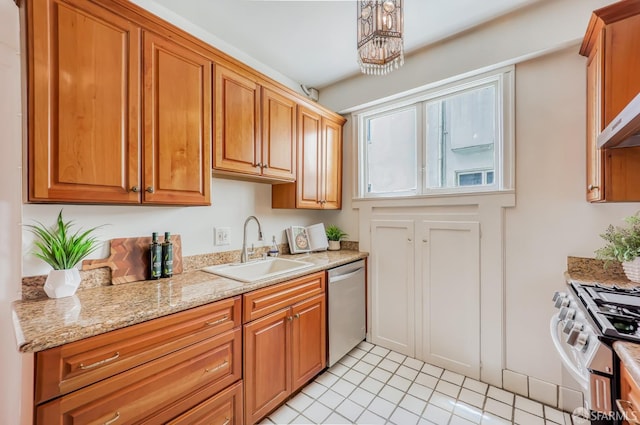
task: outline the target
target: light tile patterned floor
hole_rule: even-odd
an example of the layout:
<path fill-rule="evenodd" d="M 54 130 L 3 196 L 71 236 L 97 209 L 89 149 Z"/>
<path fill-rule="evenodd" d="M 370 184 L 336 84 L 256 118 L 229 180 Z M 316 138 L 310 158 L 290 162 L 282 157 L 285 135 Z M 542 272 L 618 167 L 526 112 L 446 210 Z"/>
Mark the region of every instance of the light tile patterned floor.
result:
<path fill-rule="evenodd" d="M 420 424 L 457 425 L 477 424 L 486 425 L 515 423 L 522 425 L 568 425 L 572 423 L 570 415 L 553 408 L 461 375 L 423 362 L 363 341 L 338 363 L 318 377 L 284 405 L 263 420 L 261 424 L 379 424 L 412 425 Z"/>

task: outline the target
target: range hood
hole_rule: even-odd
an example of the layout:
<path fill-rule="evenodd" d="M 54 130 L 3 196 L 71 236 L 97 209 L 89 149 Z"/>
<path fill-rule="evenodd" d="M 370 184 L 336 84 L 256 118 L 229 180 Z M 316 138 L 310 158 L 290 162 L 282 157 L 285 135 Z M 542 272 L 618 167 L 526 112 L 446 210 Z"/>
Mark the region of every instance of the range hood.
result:
<path fill-rule="evenodd" d="M 597 142 L 598 148 L 620 148 L 625 147 L 640 146 L 640 92 L 611 122 L 600 134 L 597 138 Z"/>

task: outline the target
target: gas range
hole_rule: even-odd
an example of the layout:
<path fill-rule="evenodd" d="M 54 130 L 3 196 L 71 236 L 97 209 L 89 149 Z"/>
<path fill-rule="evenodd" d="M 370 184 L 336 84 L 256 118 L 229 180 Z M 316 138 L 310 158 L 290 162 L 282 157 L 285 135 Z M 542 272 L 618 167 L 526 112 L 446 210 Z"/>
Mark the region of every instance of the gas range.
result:
<path fill-rule="evenodd" d="M 571 286 L 578 299 L 585 308 L 595 324 L 597 333 L 601 333 L 600 339 L 614 340 L 621 339 L 640 343 L 640 287 L 624 288 L 600 285 L 588 286 L 572 282 Z"/>
<path fill-rule="evenodd" d="M 620 414 L 616 407 L 620 392 L 618 361 L 613 349 L 613 343 L 618 340 L 625 340 L 640 343 L 640 287 L 622 287 L 599 285 L 585 285 L 575 282 L 570 282 L 568 291 L 555 293 L 553 299 L 555 307 L 559 309 L 552 317 L 550 323 L 551 337 L 557 352 L 566 368 L 582 388 L 585 398 L 585 407 L 589 415 L 581 415 L 590 419 L 592 424 L 620 424 Z"/>

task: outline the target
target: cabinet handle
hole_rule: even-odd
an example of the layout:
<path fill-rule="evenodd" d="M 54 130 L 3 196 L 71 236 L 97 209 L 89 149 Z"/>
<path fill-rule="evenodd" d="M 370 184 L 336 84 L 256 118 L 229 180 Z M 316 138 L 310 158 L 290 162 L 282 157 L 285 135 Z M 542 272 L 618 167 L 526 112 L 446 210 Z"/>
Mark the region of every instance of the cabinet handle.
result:
<path fill-rule="evenodd" d="M 629 401 L 618 399 L 617 398 L 616 403 L 619 409 L 626 421 L 633 425 L 639 425 L 640 422 L 633 407 L 633 404 Z"/>
<path fill-rule="evenodd" d="M 258 167 L 262 168 L 263 167 L 262 163 L 259 162 L 255 164 L 254 163 L 254 167 Z"/>
<path fill-rule="evenodd" d="M 224 362 L 210 369 L 208 368 L 205 369 L 206 374 L 207 373 L 214 372 L 223 368 L 227 366 L 228 365 L 228 361 L 226 359 Z"/>
<path fill-rule="evenodd" d="M 429 241 L 425 238 L 421 240 L 423 241 L 422 242 L 426 243 Z"/>
<path fill-rule="evenodd" d="M 300 314 L 298 313 L 297 312 L 294 316 L 294 318 L 299 319 L 300 318 Z"/>
<path fill-rule="evenodd" d="M 226 417 L 225 418 L 225 422 L 221 425 L 229 425 L 230 423 L 230 418 Z"/>
<path fill-rule="evenodd" d="M 599 189 L 599 186 L 598 186 L 591 184 L 588 186 L 588 190 L 591 191 L 595 189 Z"/>
<path fill-rule="evenodd" d="M 120 413 L 117 411 L 115 414 L 114 418 L 111 419 L 105 422 L 104 421 L 104 425 L 109 425 L 114 423 L 119 420 L 120 416 Z"/>
<path fill-rule="evenodd" d="M 267 169 L 265 168 L 269 168 L 268 165 L 269 164 L 264 164 L 263 163 L 262 168 Z"/>
<path fill-rule="evenodd" d="M 138 186 L 133 186 L 131 189 L 132 192 L 137 193 L 140 191 L 140 187 Z"/>
<path fill-rule="evenodd" d="M 154 193 L 154 188 L 151 186 L 147 187 L 146 190 L 145 188 L 146 192 L 150 193 Z"/>
<path fill-rule="evenodd" d="M 288 321 L 292 321 L 293 319 L 293 317 L 292 316 L 288 316 L 287 319 Z"/>
<path fill-rule="evenodd" d="M 216 320 L 212 322 L 206 322 L 205 324 L 208 326 L 214 326 L 218 324 L 222 323 L 228 320 L 228 316 L 225 316 L 220 319 Z"/>
<path fill-rule="evenodd" d="M 412 242 L 413 241 L 412 238 L 408 238 L 407 240 L 408 242 Z"/>
<path fill-rule="evenodd" d="M 101 365 L 112 361 L 117 359 L 121 355 L 117 351 L 112 357 L 102 360 L 86 366 L 85 365 L 81 363 L 79 366 L 80 369 L 85 370 L 91 369 Z"/>

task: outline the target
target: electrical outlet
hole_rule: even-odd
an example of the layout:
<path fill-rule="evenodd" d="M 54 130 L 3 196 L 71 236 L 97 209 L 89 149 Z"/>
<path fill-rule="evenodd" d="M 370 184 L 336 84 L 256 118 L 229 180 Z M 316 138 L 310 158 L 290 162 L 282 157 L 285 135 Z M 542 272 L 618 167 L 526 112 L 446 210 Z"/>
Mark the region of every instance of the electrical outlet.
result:
<path fill-rule="evenodd" d="M 214 236 L 215 234 L 214 242 L 216 246 L 225 245 L 229 245 L 230 243 L 230 228 L 228 227 L 216 227 L 214 230 Z"/>

